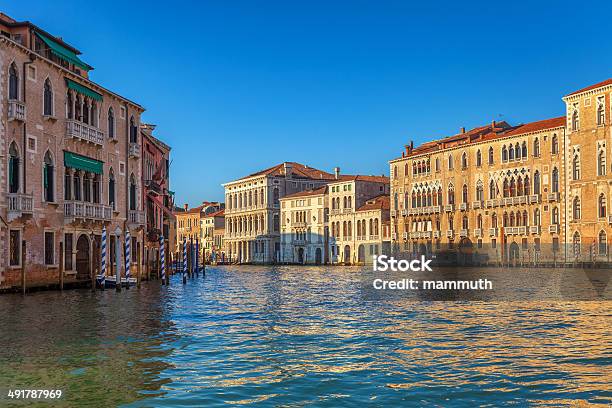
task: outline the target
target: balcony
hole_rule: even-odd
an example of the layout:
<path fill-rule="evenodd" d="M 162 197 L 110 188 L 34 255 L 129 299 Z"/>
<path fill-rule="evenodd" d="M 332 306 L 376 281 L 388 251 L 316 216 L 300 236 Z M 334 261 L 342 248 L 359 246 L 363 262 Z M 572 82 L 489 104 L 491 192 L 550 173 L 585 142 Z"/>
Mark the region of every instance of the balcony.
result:
<path fill-rule="evenodd" d="M 517 228 L 517 234 L 520 235 L 527 235 L 528 226 L 520 226 L 518 227 Z"/>
<path fill-rule="evenodd" d="M 421 233 L 421 237 L 426 239 L 430 239 L 432 235 L 432 232 L 430 231 L 425 231 Z"/>
<path fill-rule="evenodd" d="M 529 195 L 529 202 L 532 204 L 541 202 L 540 201 L 540 196 L 539 194 Z"/>
<path fill-rule="evenodd" d="M 547 197 L 548 201 L 551 202 L 558 201 L 559 199 L 559 193 L 557 192 L 552 192 L 554 193 L 549 193 Z"/>
<path fill-rule="evenodd" d="M 559 225 L 555 224 L 549 226 L 549 233 L 559 233 Z"/>
<path fill-rule="evenodd" d="M 462 238 L 464 238 L 468 236 L 468 230 L 466 229 L 461 229 L 459 233 L 459 236 Z"/>
<path fill-rule="evenodd" d="M 33 199 L 32 195 L 21 194 L 17 193 L 8 193 L 8 209 L 9 215 L 13 215 L 18 217 L 24 214 L 33 214 Z"/>
<path fill-rule="evenodd" d="M 480 201 L 473 201 L 472 203 L 472 207 L 473 209 L 477 209 L 481 208 L 481 206 L 482 202 Z"/>
<path fill-rule="evenodd" d="M 145 221 L 145 215 L 144 211 L 136 210 L 129 210 L 128 215 L 128 223 L 132 224 L 135 226 L 140 226 L 144 225 Z"/>
<path fill-rule="evenodd" d="M 505 197 L 507 198 L 503 198 L 503 205 L 512 205 L 513 203 L 512 197 Z"/>
<path fill-rule="evenodd" d="M 14 120 L 21 121 L 26 121 L 26 107 L 24 103 L 20 101 L 16 100 L 8 100 L 8 120 L 10 121 Z"/>
<path fill-rule="evenodd" d="M 379 235 L 370 235 L 369 238 L 369 240 L 377 240 L 379 239 Z"/>
<path fill-rule="evenodd" d="M 77 219 L 99 221 L 110 221 L 111 219 L 112 210 L 110 206 L 100 204 L 78 201 L 64 201 L 64 214 L 65 220 L 69 223 Z"/>
<path fill-rule="evenodd" d="M 406 216 L 407 215 L 407 211 L 408 210 L 405 209 L 401 210 L 401 214 L 402 216 Z"/>
<path fill-rule="evenodd" d="M 391 236 L 392 240 L 397 240 L 397 233 L 392 233 Z"/>
<path fill-rule="evenodd" d="M 444 206 L 445 212 L 453 212 L 454 210 L 454 205 L 452 204 L 448 204 Z"/>
<path fill-rule="evenodd" d="M 434 206 L 433 209 L 433 213 L 436 213 L 437 214 L 441 212 L 441 206 L 437 205 L 438 206 Z"/>
<path fill-rule="evenodd" d="M 486 207 L 488 208 L 492 208 L 493 206 L 493 204 L 494 200 L 486 200 Z"/>
<path fill-rule="evenodd" d="M 66 137 L 80 139 L 84 141 L 92 143 L 99 146 L 102 146 L 104 142 L 104 133 L 99 129 L 95 127 L 69 118 L 66 122 Z"/>
<path fill-rule="evenodd" d="M 403 235 L 402 233 L 403 239 L 407 239 L 408 237 L 408 232 L 404 232 Z"/>
<path fill-rule="evenodd" d="M 529 229 L 531 234 L 541 234 L 541 227 L 539 226 L 530 226 Z"/>
<path fill-rule="evenodd" d="M 139 144 L 135 143 L 130 143 L 129 146 L 129 157 L 132 158 L 139 158 L 140 156 L 140 151 L 141 149 Z"/>
<path fill-rule="evenodd" d="M 341 214 L 341 210 L 339 209 L 331 209 L 330 214 L 332 215 L 336 215 Z"/>
<path fill-rule="evenodd" d="M 293 227 L 298 228 L 305 228 L 306 226 L 306 222 L 294 222 L 293 225 Z"/>
<path fill-rule="evenodd" d="M 390 215 L 391 217 L 395 217 L 396 215 L 396 210 L 390 210 Z"/>
<path fill-rule="evenodd" d="M 454 232 L 453 230 L 447 230 L 446 233 L 447 238 L 453 238 Z"/>
<path fill-rule="evenodd" d="M 518 233 L 518 227 L 506 227 L 504 230 L 504 235 L 517 235 Z"/>
<path fill-rule="evenodd" d="M 482 229 L 478 228 L 480 229 L 474 229 L 473 232 L 475 237 L 482 237 Z"/>
<path fill-rule="evenodd" d="M 163 192 L 161 186 L 156 182 L 152 180 L 144 180 L 144 185 L 148 192 L 153 193 L 157 195 L 161 195 Z"/>
<path fill-rule="evenodd" d="M 498 228 L 489 228 L 489 236 L 494 237 L 496 237 L 498 234 Z"/>
<path fill-rule="evenodd" d="M 438 230 L 434 231 L 433 232 L 433 238 L 439 239 L 440 237 L 440 231 Z"/>
<path fill-rule="evenodd" d="M 468 208 L 468 204 L 466 203 L 460 203 L 459 206 L 459 210 L 462 211 L 466 211 Z"/>

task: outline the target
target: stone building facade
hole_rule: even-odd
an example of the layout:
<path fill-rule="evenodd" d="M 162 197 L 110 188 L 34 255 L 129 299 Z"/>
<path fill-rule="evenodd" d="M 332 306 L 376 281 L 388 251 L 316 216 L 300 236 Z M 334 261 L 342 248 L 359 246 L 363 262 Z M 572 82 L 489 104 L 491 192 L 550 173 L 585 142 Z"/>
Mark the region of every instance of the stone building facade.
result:
<path fill-rule="evenodd" d="M 132 245 L 133 277 L 142 258 L 145 218 L 142 206 L 142 197 L 139 123 L 143 107 L 89 80 L 91 67 L 79 58 L 80 52 L 59 38 L 28 22 L 18 22 L 0 13 L 0 216 L 0 289 L 21 286 L 21 266 L 25 265 L 26 286 L 56 285 L 60 280 L 60 268 L 65 271 L 63 278 L 66 283 L 87 282 L 100 267 L 100 246 L 102 226 L 112 235 L 117 231 L 123 245 L 126 230 L 130 231 Z M 109 240 L 109 247 L 115 242 L 113 235 Z M 109 253 L 114 261 L 114 245 Z M 25 260 L 22 255 L 22 245 L 25 245 Z M 62 255 L 65 261 L 60 265 Z"/>
<path fill-rule="evenodd" d="M 344 175 L 328 185 L 329 224 L 330 234 L 329 245 L 330 263 L 357 264 L 371 261 L 369 254 L 370 249 L 379 254 L 390 244 L 383 242 L 382 224 L 389 220 L 389 208 L 383 208 L 382 204 L 385 200 L 382 196 L 388 196 L 390 192 L 389 185 L 389 178 L 385 176 L 349 175 Z M 374 199 L 380 206 L 379 211 L 375 211 L 368 202 Z"/>
<path fill-rule="evenodd" d="M 502 122 L 476 128 L 466 132 L 462 129 L 459 134 L 416 147 L 408 146 L 401 158 L 391 161 L 391 214 L 394 251 L 411 252 L 451 251 L 473 248 L 473 252 L 486 253 L 485 261 L 520 260 L 529 253 L 549 256 L 563 255 L 565 249 L 561 244 L 566 240 L 565 219 L 565 163 L 563 149 L 565 138 L 565 118 L 561 117 L 517 126 Z"/>
<path fill-rule="evenodd" d="M 225 230 L 225 220 L 224 209 L 223 209 L 204 215 L 201 221 L 201 234 L 200 241 L 202 244 L 202 255 L 206 262 L 210 262 L 219 258 L 225 258 L 225 249 L 223 245 L 224 241 L 222 236 L 218 233 Z"/>
<path fill-rule="evenodd" d="M 295 162 L 285 162 L 237 180 L 224 184 L 227 207 L 225 213 L 226 229 L 225 240 L 228 253 L 232 262 L 247 263 L 273 263 L 280 262 L 281 250 L 280 233 L 280 199 L 287 195 L 308 189 L 313 189 L 324 185 L 335 178 L 335 175 Z"/>
<path fill-rule="evenodd" d="M 567 138 L 566 152 L 568 185 L 567 189 L 568 225 L 567 238 L 571 246 L 570 259 L 592 259 L 610 261 L 609 243 L 612 236 L 612 218 L 609 211 L 612 188 L 612 170 L 608 154 L 612 147 L 608 141 L 612 135 L 610 123 L 612 115 L 611 101 L 612 93 L 612 79 L 573 92 L 563 98 L 566 106 Z"/>
<path fill-rule="evenodd" d="M 176 240 L 174 250 L 174 255 L 175 259 L 182 259 L 182 246 L 185 241 L 189 244 L 195 243 L 197 239 L 199 243 L 202 236 L 202 220 L 208 215 L 219 211 L 225 208 L 225 203 L 204 201 L 199 207 L 190 208 L 186 203 L 181 210 L 175 209 L 174 214 L 176 221 Z M 201 256 L 202 250 L 202 246 L 198 243 Z"/>
<path fill-rule="evenodd" d="M 143 207 L 146 213 L 145 244 L 145 261 L 147 265 L 147 274 L 159 275 L 160 251 L 160 238 L 163 237 L 166 255 L 165 259 L 170 260 L 170 254 L 172 250 L 170 243 L 174 244 L 174 241 L 170 241 L 170 231 L 174 216 L 172 210 L 174 206 L 173 201 L 173 195 L 170 189 L 170 147 L 152 135 L 156 125 L 141 124 L 142 154 L 141 160 L 142 166 L 142 184 L 144 189 L 143 200 Z"/>
<path fill-rule="evenodd" d="M 308 190 L 288 195 L 280 199 L 281 207 L 281 234 L 280 238 L 281 248 L 280 263 L 311 264 L 323 264 L 329 262 L 328 247 L 329 234 L 328 227 L 328 219 L 329 215 L 327 186 L 323 186 L 316 189 Z"/>

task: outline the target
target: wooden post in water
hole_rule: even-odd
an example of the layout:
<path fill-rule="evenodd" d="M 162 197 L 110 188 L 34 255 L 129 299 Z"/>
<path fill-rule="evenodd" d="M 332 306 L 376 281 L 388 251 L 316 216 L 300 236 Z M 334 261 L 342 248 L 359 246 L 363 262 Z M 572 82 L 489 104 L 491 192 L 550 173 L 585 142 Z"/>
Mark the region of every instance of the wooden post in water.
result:
<path fill-rule="evenodd" d="M 26 241 L 22 239 L 21 252 L 21 263 L 22 293 L 24 296 L 26 293 L 26 276 L 25 272 L 26 254 Z"/>
<path fill-rule="evenodd" d="M 142 255 L 143 248 L 144 250 L 144 245 L 141 244 L 141 248 L 138 248 L 135 252 L 137 256 L 137 288 L 140 289 L 141 283 L 141 274 L 142 270 L 141 266 L 143 259 Z M 138 242 L 137 245 L 138 247 Z"/>
<path fill-rule="evenodd" d="M 64 290 L 64 242 L 60 241 L 59 246 L 59 280 L 60 290 Z"/>

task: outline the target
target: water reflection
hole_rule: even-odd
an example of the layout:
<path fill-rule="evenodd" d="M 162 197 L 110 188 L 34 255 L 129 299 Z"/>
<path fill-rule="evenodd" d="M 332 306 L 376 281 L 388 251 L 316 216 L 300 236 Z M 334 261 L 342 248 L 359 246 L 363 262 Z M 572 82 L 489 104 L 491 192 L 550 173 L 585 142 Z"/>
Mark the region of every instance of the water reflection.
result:
<path fill-rule="evenodd" d="M 433 405 L 473 406 L 474 398 L 492 406 L 527 403 L 556 406 L 583 401 L 607 407 L 612 401 L 610 301 L 532 300 L 483 302 L 463 301 L 443 302 L 414 298 L 371 299 L 363 295 L 362 272 L 359 268 L 273 267 L 254 267 L 209 268 L 205 277 L 194 278 L 184 287 L 177 278 L 169 288 L 161 288 L 154 282 L 123 293 L 76 291 L 0 297 L 0 341 L 7 346 L 0 349 L 0 382 L 23 388 L 27 385 L 62 388 L 67 392 L 66 407 L 95 400 L 94 406 L 148 406 L 294 405 L 313 404 L 332 406 L 371 403 L 377 405 Z M 556 282 L 546 276 L 534 276 L 534 282 Z M 524 275 L 516 274 L 515 278 L 514 287 L 519 287 Z"/>

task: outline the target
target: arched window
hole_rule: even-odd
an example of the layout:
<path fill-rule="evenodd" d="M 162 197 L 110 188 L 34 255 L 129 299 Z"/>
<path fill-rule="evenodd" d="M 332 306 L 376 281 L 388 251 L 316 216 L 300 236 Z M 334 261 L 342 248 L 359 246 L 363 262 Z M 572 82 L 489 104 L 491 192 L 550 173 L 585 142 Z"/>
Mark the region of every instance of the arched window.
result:
<path fill-rule="evenodd" d="M 489 186 L 489 198 L 491 199 L 495 199 L 497 195 L 496 192 L 496 188 L 494 180 L 491 180 Z"/>
<path fill-rule="evenodd" d="M 511 227 L 515 226 L 515 217 L 514 212 L 511 212 L 509 218 L 509 226 Z"/>
<path fill-rule="evenodd" d="M 454 193 L 454 188 L 452 184 L 448 186 L 448 204 L 454 204 L 455 200 Z"/>
<path fill-rule="evenodd" d="M 515 146 L 515 157 L 517 160 L 521 158 L 521 149 L 519 143 L 517 142 Z"/>
<path fill-rule="evenodd" d="M 605 151 L 601 150 L 598 154 L 597 158 L 597 162 L 598 176 L 604 176 L 606 173 L 606 162 Z"/>
<path fill-rule="evenodd" d="M 82 200 L 82 196 L 81 194 L 82 190 L 81 173 L 80 171 L 75 171 L 73 179 L 73 199 L 77 201 L 81 201 Z"/>
<path fill-rule="evenodd" d="M 438 197 L 438 205 L 442 205 L 443 204 L 442 193 L 442 188 L 440 187 L 438 187 L 437 195 Z"/>
<path fill-rule="evenodd" d="M 130 204 L 129 202 L 130 208 L 129 206 L 130 210 L 137 210 L 138 206 L 137 205 L 137 187 L 136 180 L 133 174 L 131 174 L 130 179 L 129 194 Z"/>
<path fill-rule="evenodd" d="M 526 210 L 523 211 L 522 221 L 522 225 L 524 226 L 528 226 L 528 214 Z"/>
<path fill-rule="evenodd" d="M 581 207 L 580 198 L 576 196 L 573 201 L 572 209 L 573 215 L 574 220 L 578 220 L 581 219 Z"/>
<path fill-rule="evenodd" d="M 558 139 L 556 134 L 554 134 L 551 141 L 551 150 L 552 154 L 558 154 L 559 150 L 558 145 Z"/>
<path fill-rule="evenodd" d="M 114 112 L 111 106 L 108 111 L 108 134 L 109 138 L 115 138 L 115 121 Z"/>
<path fill-rule="evenodd" d="M 509 147 L 509 151 L 508 158 L 510 161 L 514 160 L 515 154 L 515 152 L 511 144 Z"/>
<path fill-rule="evenodd" d="M 397 210 L 398 208 L 399 201 L 398 200 L 398 193 L 395 193 L 394 196 L 394 209 Z"/>
<path fill-rule="evenodd" d="M 509 194 L 510 197 L 515 197 L 516 195 L 516 183 L 514 178 L 512 178 L 510 182 L 509 192 L 510 196 Z"/>
<path fill-rule="evenodd" d="M 273 217 L 273 231 L 275 232 L 279 232 L 280 227 L 279 220 L 279 216 L 278 214 L 274 214 Z"/>
<path fill-rule="evenodd" d="M 264 200 L 264 190 L 263 187 L 260 191 L 260 202 L 262 206 L 265 205 Z"/>
<path fill-rule="evenodd" d="M 574 254 L 576 257 L 580 255 L 581 251 L 581 239 L 580 235 L 578 231 L 576 231 L 573 236 L 573 241 L 572 239 L 574 250 Z"/>
<path fill-rule="evenodd" d="M 521 147 L 521 155 L 524 159 L 527 158 L 528 154 L 528 151 L 527 144 L 524 140 Z"/>
<path fill-rule="evenodd" d="M 603 99 L 602 97 L 602 103 L 598 103 L 600 102 L 598 100 L 597 113 L 597 125 L 599 126 L 603 126 L 605 123 L 605 113 Z"/>
<path fill-rule="evenodd" d="M 352 198 L 353 197 L 349 196 L 347 201 L 348 205 L 348 208 L 352 208 Z"/>
<path fill-rule="evenodd" d="M 395 179 L 399 178 L 398 177 L 398 171 L 397 166 L 394 166 L 393 173 L 394 180 Z"/>
<path fill-rule="evenodd" d="M 83 123 L 90 124 L 90 119 L 89 121 L 90 113 L 90 107 L 88 98 L 84 98 L 82 113 L 82 119 Z"/>
<path fill-rule="evenodd" d="M 540 155 L 540 145 L 539 140 L 537 137 L 534 139 L 533 146 L 533 153 L 534 157 L 539 157 Z"/>
<path fill-rule="evenodd" d="M 466 184 L 464 184 L 462 188 L 462 201 L 463 203 L 467 203 L 468 201 L 468 188 Z"/>
<path fill-rule="evenodd" d="M 508 159 L 508 151 L 505 145 L 502 148 L 502 162 L 506 162 Z"/>
<path fill-rule="evenodd" d="M 440 161 L 438 157 L 436 157 L 435 162 L 435 170 L 436 172 L 440 171 Z"/>
<path fill-rule="evenodd" d="M 541 222 L 540 211 L 537 207 L 534 211 L 534 225 L 539 226 L 540 226 Z"/>
<path fill-rule="evenodd" d="M 468 161 L 467 154 L 465 151 L 462 155 L 461 162 L 462 169 L 466 169 L 468 166 Z"/>
<path fill-rule="evenodd" d="M 558 225 L 559 223 L 559 211 L 558 207 L 553 207 L 552 212 L 552 219 L 551 221 L 553 225 Z"/>
<path fill-rule="evenodd" d="M 602 192 L 599 196 L 598 201 L 598 210 L 599 218 L 605 218 L 607 213 L 607 207 L 606 198 L 605 196 Z"/>
<path fill-rule="evenodd" d="M 138 143 L 138 132 L 136 122 L 133 116 L 131 116 L 130 119 L 130 124 L 129 128 L 130 132 L 130 143 Z"/>
<path fill-rule="evenodd" d="M 98 109 L 96 101 L 92 101 L 91 106 L 91 113 L 90 124 L 98 129 L 99 125 L 98 114 Z"/>
<path fill-rule="evenodd" d="M 404 173 L 405 177 L 408 177 L 409 175 L 409 170 L 408 163 L 405 163 L 404 169 Z"/>
<path fill-rule="evenodd" d="M 377 217 L 374 221 L 374 235 L 379 235 L 379 222 Z"/>
<path fill-rule="evenodd" d="M 462 229 L 467 230 L 469 227 L 469 221 L 467 216 L 465 214 L 462 218 Z"/>
<path fill-rule="evenodd" d="M 524 182 L 524 195 L 529 195 L 530 193 L 530 185 L 529 176 L 526 176 Z"/>
<path fill-rule="evenodd" d="M 509 184 L 507 179 L 504 179 L 503 186 L 503 197 L 510 197 L 510 193 Z"/>
<path fill-rule="evenodd" d="M 493 213 L 491 216 L 491 228 L 497 228 L 497 218 L 496 213 Z"/>
<path fill-rule="evenodd" d="M 524 192 L 522 179 L 519 175 L 517 183 L 517 196 L 521 196 L 524 195 Z"/>
<path fill-rule="evenodd" d="M 53 116 L 53 93 L 51 83 L 48 77 L 44 82 L 43 97 L 43 115 L 48 116 Z"/>
<path fill-rule="evenodd" d="M 598 240 L 598 251 L 599 255 L 606 255 L 607 253 L 607 236 L 604 230 L 599 231 Z"/>
<path fill-rule="evenodd" d="M 54 175 L 54 167 L 52 157 L 49 151 L 47 151 L 44 156 L 43 173 L 43 184 L 44 200 L 47 202 L 55 202 L 54 195 L 55 186 Z"/>
<path fill-rule="evenodd" d="M 17 67 L 15 63 L 12 63 L 9 68 L 9 81 L 8 100 L 19 100 L 19 79 Z"/>
<path fill-rule="evenodd" d="M 551 185 L 552 191 L 553 193 L 557 193 L 559 190 L 559 173 L 557 168 L 556 167 L 553 169 L 552 176 L 552 187 Z"/>
<path fill-rule="evenodd" d="M 480 150 L 477 150 L 476 157 L 476 165 L 477 167 L 481 167 L 482 165 L 482 155 Z"/>
<path fill-rule="evenodd" d="M 572 130 L 575 131 L 579 130 L 579 114 L 577 109 L 575 109 L 572 114 Z"/>
<path fill-rule="evenodd" d="M 540 175 L 539 171 L 536 170 L 534 174 L 533 187 L 533 194 L 540 194 Z"/>
<path fill-rule="evenodd" d="M 74 119 L 73 104 L 73 97 L 72 92 L 68 89 L 66 96 L 66 118 L 69 119 Z"/>
<path fill-rule="evenodd" d="M 278 206 L 279 204 L 279 190 L 278 188 L 274 188 L 273 191 L 273 202 L 274 206 Z"/>
<path fill-rule="evenodd" d="M 448 158 L 448 169 L 451 170 L 453 169 L 453 159 L 452 155 L 449 155 Z"/>
<path fill-rule="evenodd" d="M 493 147 L 490 147 L 488 153 L 488 162 L 490 165 L 494 164 L 494 151 Z"/>
<path fill-rule="evenodd" d="M 573 180 L 579 180 L 580 178 L 580 163 L 579 156 L 575 155 L 572 161 L 572 170 Z"/>
<path fill-rule="evenodd" d="M 482 215 L 480 214 L 478 214 L 477 219 L 477 227 L 478 229 L 482 229 L 483 228 L 483 224 Z"/>
<path fill-rule="evenodd" d="M 16 143 L 12 142 L 9 149 L 9 193 L 18 193 L 20 189 L 20 177 L 21 173 L 20 158 Z"/>

